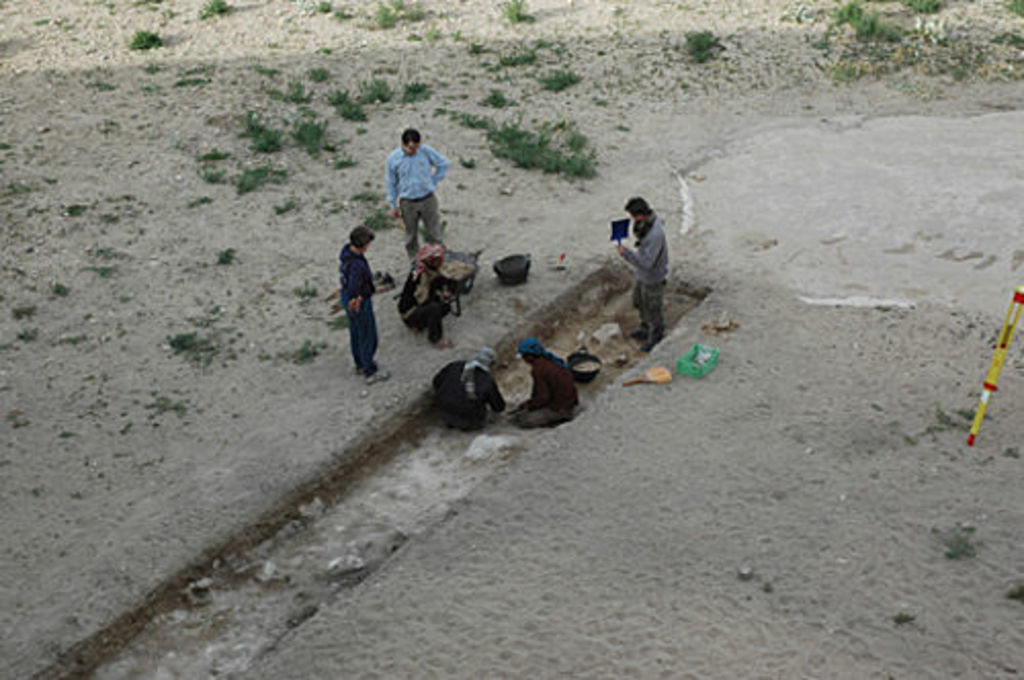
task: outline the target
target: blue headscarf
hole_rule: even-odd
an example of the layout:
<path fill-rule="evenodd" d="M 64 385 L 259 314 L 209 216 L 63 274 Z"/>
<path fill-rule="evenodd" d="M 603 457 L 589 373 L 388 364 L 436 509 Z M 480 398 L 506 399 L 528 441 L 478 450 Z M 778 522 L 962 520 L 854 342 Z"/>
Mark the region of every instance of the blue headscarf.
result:
<path fill-rule="evenodd" d="M 522 339 L 518 345 L 518 353 L 523 356 L 532 355 L 546 358 L 556 363 L 562 367 L 568 369 L 568 366 L 564 360 L 543 347 L 539 340 L 533 336 Z"/>

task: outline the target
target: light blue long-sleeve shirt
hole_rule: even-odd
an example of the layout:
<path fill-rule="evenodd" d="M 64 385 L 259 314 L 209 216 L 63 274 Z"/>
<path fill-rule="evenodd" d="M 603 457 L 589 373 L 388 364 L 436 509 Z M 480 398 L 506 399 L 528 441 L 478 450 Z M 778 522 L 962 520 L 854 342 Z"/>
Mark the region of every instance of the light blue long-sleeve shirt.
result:
<path fill-rule="evenodd" d="M 396 208 L 399 199 L 420 199 L 435 191 L 438 184 L 446 175 L 450 167 L 449 160 L 430 146 L 421 144 L 415 155 L 407 155 L 400 146 L 387 157 L 386 170 L 387 199 L 392 208 Z"/>

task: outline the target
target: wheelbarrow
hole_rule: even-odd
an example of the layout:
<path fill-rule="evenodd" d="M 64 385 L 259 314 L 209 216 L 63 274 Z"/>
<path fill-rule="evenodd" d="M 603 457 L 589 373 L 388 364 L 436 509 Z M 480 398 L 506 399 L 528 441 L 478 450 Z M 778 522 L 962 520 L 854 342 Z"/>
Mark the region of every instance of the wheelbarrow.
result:
<path fill-rule="evenodd" d="M 442 275 L 456 283 L 452 290 L 452 313 L 456 316 L 461 316 L 461 294 L 467 294 L 472 290 L 478 270 L 478 259 L 483 249 L 472 252 L 447 251 L 440 270 Z"/>

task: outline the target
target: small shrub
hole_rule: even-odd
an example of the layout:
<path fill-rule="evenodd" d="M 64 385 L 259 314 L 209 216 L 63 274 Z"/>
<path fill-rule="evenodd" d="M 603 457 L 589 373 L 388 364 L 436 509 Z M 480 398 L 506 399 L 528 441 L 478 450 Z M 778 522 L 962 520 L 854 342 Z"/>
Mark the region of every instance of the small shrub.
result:
<path fill-rule="evenodd" d="M 518 167 L 529 169 L 540 169 L 548 173 L 561 173 L 571 177 L 588 178 L 596 176 L 596 160 L 594 151 L 585 151 L 586 138 L 565 125 L 559 126 L 544 126 L 537 132 L 522 129 L 515 124 L 505 123 L 500 128 L 494 127 L 488 130 L 487 136 L 492 152 L 496 157 L 509 159 Z M 553 146 L 555 139 L 554 134 L 559 132 L 566 133 L 567 143 L 571 143 L 576 148 L 570 148 L 568 154 Z"/>
<path fill-rule="evenodd" d="M 330 71 L 325 68 L 313 68 L 308 73 L 308 78 L 313 82 L 324 82 L 330 78 Z"/>
<path fill-rule="evenodd" d="M 395 224 L 393 219 L 388 211 L 382 209 L 378 209 L 369 215 L 364 219 L 362 225 L 376 232 L 393 228 Z"/>
<path fill-rule="evenodd" d="M 1010 0 L 1008 7 L 1011 12 L 1016 14 L 1020 16 L 1024 16 L 1024 0 Z"/>
<path fill-rule="evenodd" d="M 298 145 L 303 148 L 312 156 L 318 155 L 325 145 L 325 133 L 327 125 L 327 121 L 320 122 L 303 120 L 297 121 L 293 125 L 291 135 Z"/>
<path fill-rule="evenodd" d="M 346 21 L 354 18 L 354 15 L 348 12 L 343 8 L 341 9 L 335 10 L 332 16 L 339 21 Z"/>
<path fill-rule="evenodd" d="M 147 31 L 137 31 L 133 36 L 128 46 L 129 50 L 145 51 L 163 46 L 163 40 L 155 33 Z"/>
<path fill-rule="evenodd" d="M 372 192 L 361 192 L 352 196 L 350 200 L 360 202 L 375 203 L 383 200 L 380 195 Z"/>
<path fill-rule="evenodd" d="M 1024 37 L 1015 33 L 1009 32 L 1005 32 L 992 39 L 992 42 L 999 44 L 1005 44 L 1020 49 L 1024 49 Z"/>
<path fill-rule="evenodd" d="M 316 11 L 322 14 L 326 14 L 331 13 L 333 8 L 330 2 L 325 1 L 321 2 L 317 5 Z"/>
<path fill-rule="evenodd" d="M 18 320 L 30 318 L 36 313 L 37 309 L 36 305 L 28 305 L 24 306 L 16 307 L 12 309 L 12 315 L 13 319 Z"/>
<path fill-rule="evenodd" d="M 971 539 L 975 531 L 973 527 L 959 527 L 943 536 L 942 541 L 946 549 L 944 553 L 945 557 L 953 560 L 958 559 L 975 557 L 977 553 L 976 547 Z"/>
<path fill-rule="evenodd" d="M 857 1 L 853 1 L 837 10 L 836 17 L 836 25 L 848 24 L 853 28 L 858 39 L 868 41 L 894 41 L 899 40 L 901 33 L 898 27 L 882 22 L 877 12 L 867 14 Z"/>
<path fill-rule="evenodd" d="M 17 334 L 17 339 L 23 342 L 30 342 L 34 341 L 38 338 L 39 332 L 39 328 L 30 328 L 22 331 Z"/>
<path fill-rule="evenodd" d="M 351 167 L 357 165 L 358 161 L 350 156 L 338 158 L 334 160 L 334 169 L 343 169 Z"/>
<path fill-rule="evenodd" d="M 545 90 L 558 92 L 568 88 L 582 80 L 580 76 L 569 71 L 559 70 L 561 71 L 553 71 L 539 79 L 543 89 Z"/>
<path fill-rule="evenodd" d="M 269 166 L 260 166 L 260 167 L 244 169 L 240 175 L 235 179 L 236 192 L 240 195 L 250 192 L 269 182 L 281 183 L 288 176 L 285 170 L 276 170 Z"/>
<path fill-rule="evenodd" d="M 898 626 L 907 624 L 912 622 L 916 620 L 916 615 L 901 611 L 893 617 L 893 622 Z"/>
<path fill-rule="evenodd" d="M 213 199 L 210 197 L 203 196 L 193 200 L 188 203 L 187 207 L 191 209 L 204 205 L 212 203 Z"/>
<path fill-rule="evenodd" d="M 327 347 L 327 343 L 314 343 L 307 339 L 303 343 L 296 351 L 290 353 L 286 353 L 282 356 L 289 359 L 296 364 L 305 364 L 310 363 Z"/>
<path fill-rule="evenodd" d="M 463 126 L 472 129 L 490 129 L 493 125 L 493 121 L 486 117 L 468 113 L 455 114 L 454 118 Z"/>
<path fill-rule="evenodd" d="M 84 271 L 90 271 L 96 274 L 101 278 L 110 278 L 115 275 L 117 271 L 117 267 L 113 265 L 105 266 L 100 266 L 93 265 L 84 267 Z"/>
<path fill-rule="evenodd" d="M 480 102 L 480 105 L 495 108 L 504 108 L 511 104 L 502 91 L 494 89 L 491 89 L 487 97 Z"/>
<path fill-rule="evenodd" d="M 719 54 L 725 48 L 711 31 L 704 31 L 693 31 L 685 33 L 685 43 L 687 53 L 698 63 L 705 63 Z"/>
<path fill-rule="evenodd" d="M 426 100 L 430 98 L 431 92 L 428 85 L 421 82 L 414 82 L 406 85 L 403 92 L 402 103 L 412 103 Z"/>
<path fill-rule="evenodd" d="M 471 43 L 468 48 L 468 53 L 471 55 L 479 55 L 484 53 L 488 51 L 486 47 L 482 44 L 478 43 Z"/>
<path fill-rule="evenodd" d="M 507 0 L 501 4 L 501 10 L 502 14 L 506 20 L 513 24 L 522 23 L 532 23 L 536 18 L 529 14 L 526 0 Z"/>
<path fill-rule="evenodd" d="M 298 204 L 295 199 L 289 199 L 284 203 L 280 205 L 274 205 L 274 211 L 276 215 L 282 215 L 292 211 L 296 209 Z"/>
<path fill-rule="evenodd" d="M 223 183 L 227 171 L 208 165 L 203 165 L 200 169 L 199 173 L 201 177 L 205 182 L 214 184 Z"/>
<path fill-rule="evenodd" d="M 460 157 L 459 162 L 461 166 L 467 169 L 473 169 L 476 167 L 476 163 L 475 159 L 464 159 Z"/>
<path fill-rule="evenodd" d="M 1019 601 L 1024 603 L 1024 582 L 1016 584 L 1007 594 L 1007 598 Z"/>
<path fill-rule="evenodd" d="M 348 90 L 331 92 L 327 97 L 328 103 L 334 107 L 339 116 L 346 120 L 357 122 L 367 121 L 367 116 L 361 104 L 351 99 Z"/>
<path fill-rule="evenodd" d="M 203 20 L 227 14 L 231 11 L 231 8 L 225 0 L 210 0 L 200 9 L 199 18 Z"/>
<path fill-rule="evenodd" d="M 520 51 L 512 54 L 499 57 L 499 65 L 505 67 L 510 67 L 534 64 L 537 59 L 537 54 L 535 49 Z"/>
<path fill-rule="evenodd" d="M 327 321 L 327 326 L 329 330 L 333 331 L 346 329 L 348 326 L 348 319 L 347 314 L 340 314 Z"/>
<path fill-rule="evenodd" d="M 282 96 L 283 100 L 290 103 L 301 104 L 308 103 L 312 98 L 312 94 L 307 92 L 304 85 L 301 81 L 291 81 L 286 92 Z"/>
<path fill-rule="evenodd" d="M 163 395 L 155 396 L 153 403 L 145 405 L 146 409 L 155 411 L 149 418 L 168 412 L 173 412 L 181 418 L 185 416 L 188 409 L 186 404 L 182 401 L 174 401 L 169 397 Z"/>
<path fill-rule="evenodd" d="M 395 27 L 399 20 L 399 12 L 390 6 L 380 3 L 377 7 L 374 14 L 373 22 L 376 28 L 383 30 L 389 29 Z"/>
<path fill-rule="evenodd" d="M 56 296 L 60 297 L 64 297 L 68 295 L 70 291 L 68 286 L 58 282 L 54 282 L 56 283 L 51 284 L 51 293 Z"/>
<path fill-rule="evenodd" d="M 904 5 L 918 13 L 923 13 L 931 14 L 936 13 L 942 8 L 942 0 L 903 0 Z"/>
<path fill-rule="evenodd" d="M 199 156 L 197 160 L 201 162 L 213 162 L 227 159 L 230 157 L 230 153 L 221 151 L 215 148 L 213 150 Z"/>
<path fill-rule="evenodd" d="M 369 81 L 365 81 L 360 84 L 360 89 L 359 102 L 363 104 L 370 104 L 378 102 L 383 103 L 389 102 L 393 98 L 394 94 L 387 82 L 379 79 L 373 79 Z"/>
<path fill-rule="evenodd" d="M 80 204 L 73 204 L 65 207 L 64 214 L 69 217 L 77 217 L 83 215 L 86 211 L 88 207 L 84 205 Z"/>
<path fill-rule="evenodd" d="M 302 302 L 307 302 L 311 299 L 317 297 L 318 293 L 317 288 L 313 286 L 306 280 L 301 287 L 296 287 L 293 291 L 297 297 L 299 297 Z"/>
<path fill-rule="evenodd" d="M 229 265 L 233 263 L 235 259 L 236 251 L 234 248 L 228 248 L 219 252 L 217 256 L 217 265 Z"/>
<path fill-rule="evenodd" d="M 245 124 L 245 129 L 242 136 L 252 139 L 253 150 L 264 153 L 271 153 L 279 151 L 282 147 L 281 140 L 284 132 L 266 127 L 260 115 L 250 110 L 246 113 Z"/>

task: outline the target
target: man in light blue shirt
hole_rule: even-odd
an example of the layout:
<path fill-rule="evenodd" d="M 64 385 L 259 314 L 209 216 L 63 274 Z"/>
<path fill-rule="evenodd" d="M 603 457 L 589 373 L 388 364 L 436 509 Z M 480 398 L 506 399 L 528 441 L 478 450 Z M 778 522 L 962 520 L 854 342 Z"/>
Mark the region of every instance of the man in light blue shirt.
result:
<path fill-rule="evenodd" d="M 410 260 L 414 260 L 419 249 L 418 229 L 421 219 L 425 227 L 427 243 L 443 244 L 437 198 L 435 194 L 436 187 L 446 175 L 450 167 L 449 160 L 430 146 L 421 144 L 421 136 L 417 130 L 411 128 L 404 131 L 401 138 L 401 146 L 388 155 L 386 166 L 387 199 L 392 209 L 392 217 L 401 217 L 405 226 L 405 247 Z"/>

